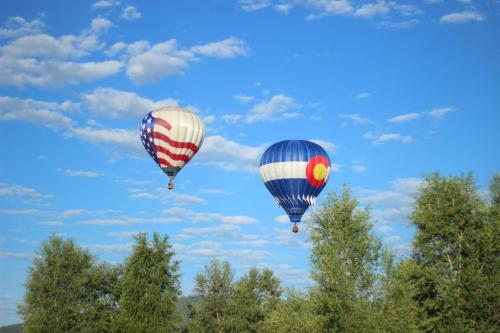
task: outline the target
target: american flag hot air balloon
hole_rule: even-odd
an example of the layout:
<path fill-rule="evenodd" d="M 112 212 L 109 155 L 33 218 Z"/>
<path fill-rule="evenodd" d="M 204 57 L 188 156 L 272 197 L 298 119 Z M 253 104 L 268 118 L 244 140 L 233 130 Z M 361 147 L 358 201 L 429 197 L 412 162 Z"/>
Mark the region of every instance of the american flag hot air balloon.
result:
<path fill-rule="evenodd" d="M 142 120 L 141 129 L 141 140 L 146 150 L 155 162 L 170 179 L 168 188 L 173 190 L 173 181 L 177 174 L 192 158 L 199 150 L 202 144 L 204 137 L 204 126 L 200 118 L 193 112 L 189 110 L 177 107 L 171 107 L 167 108 L 161 108 L 148 113 Z"/>

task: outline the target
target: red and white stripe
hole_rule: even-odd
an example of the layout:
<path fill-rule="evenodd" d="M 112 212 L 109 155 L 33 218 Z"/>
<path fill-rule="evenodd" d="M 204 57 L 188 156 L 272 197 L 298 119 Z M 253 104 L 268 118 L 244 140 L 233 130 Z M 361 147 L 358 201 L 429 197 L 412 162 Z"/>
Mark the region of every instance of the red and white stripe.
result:
<path fill-rule="evenodd" d="M 154 144 L 156 149 L 157 157 L 160 167 L 177 167 L 182 168 L 193 156 L 198 151 L 203 139 L 203 125 L 198 117 L 192 112 L 185 110 L 170 110 L 166 111 L 155 111 L 152 114 L 156 119 L 153 131 Z"/>

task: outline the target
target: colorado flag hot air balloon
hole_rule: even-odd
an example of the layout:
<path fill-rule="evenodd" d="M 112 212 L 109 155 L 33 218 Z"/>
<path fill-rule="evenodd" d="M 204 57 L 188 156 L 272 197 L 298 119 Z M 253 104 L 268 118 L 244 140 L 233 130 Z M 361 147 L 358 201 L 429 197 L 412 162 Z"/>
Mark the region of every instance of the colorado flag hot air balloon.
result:
<path fill-rule="evenodd" d="M 322 147 L 315 143 L 303 140 L 286 140 L 271 145 L 262 155 L 259 169 L 261 177 L 267 188 L 275 198 L 277 204 L 283 208 L 294 225 L 292 229 L 293 232 L 298 232 L 298 228 L 296 224 L 301 221 L 302 216 L 310 205 L 314 205 L 317 197 L 327 183 L 331 169 L 330 159 L 327 153 Z"/>
<path fill-rule="evenodd" d="M 204 126 L 200 118 L 193 112 L 186 109 L 175 107 L 161 108 L 148 113 L 143 119 L 141 126 L 141 140 L 145 148 L 149 154 L 162 170 L 170 178 L 169 189 L 173 189 L 173 181 L 177 174 L 191 159 L 198 151 L 202 144 L 204 137 Z"/>

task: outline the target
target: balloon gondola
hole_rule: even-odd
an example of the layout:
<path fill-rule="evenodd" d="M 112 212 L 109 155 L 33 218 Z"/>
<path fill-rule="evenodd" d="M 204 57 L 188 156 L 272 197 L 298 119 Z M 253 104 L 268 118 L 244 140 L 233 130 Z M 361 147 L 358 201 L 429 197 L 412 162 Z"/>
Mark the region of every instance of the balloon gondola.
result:
<path fill-rule="evenodd" d="M 313 142 L 302 140 L 287 140 L 275 143 L 265 150 L 261 158 L 259 170 L 262 180 L 269 191 L 274 197 L 277 205 L 281 206 L 289 216 L 290 222 L 294 223 L 291 231 L 295 233 L 299 231 L 297 225 L 301 220 L 303 215 L 310 206 L 314 205 L 317 197 L 323 189 L 328 181 L 331 170 L 331 166 L 330 159 L 326 151 L 319 145 Z"/>
<path fill-rule="evenodd" d="M 168 189 L 174 189 L 173 180 L 180 171 L 193 157 L 199 150 L 202 144 L 204 137 L 204 126 L 200 118 L 193 112 L 189 110 L 177 107 L 170 107 L 166 108 L 162 108 L 149 112 L 143 119 L 141 125 L 141 140 L 144 147 L 154 161 L 170 179 Z"/>

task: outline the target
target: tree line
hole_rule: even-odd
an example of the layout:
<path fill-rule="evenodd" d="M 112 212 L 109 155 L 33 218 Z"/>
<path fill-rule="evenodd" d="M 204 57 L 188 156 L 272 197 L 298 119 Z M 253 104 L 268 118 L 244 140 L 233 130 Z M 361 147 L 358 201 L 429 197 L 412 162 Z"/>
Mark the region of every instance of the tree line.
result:
<path fill-rule="evenodd" d="M 410 256 L 399 257 L 383 246 L 381 240 L 373 234 L 369 208 L 361 208 L 346 185 L 340 194 L 329 194 L 323 204 L 313 214 L 309 227 L 312 247 L 310 272 L 315 285 L 306 290 L 286 289 L 271 269 L 252 268 L 235 281 L 233 269 L 228 261 L 212 260 L 196 277 L 193 297 L 180 298 L 179 265 L 167 236 L 139 234 L 132 252 L 122 264 L 103 264 L 72 240 L 53 235 L 41 245 L 40 252 L 29 271 L 24 299 L 18 308 L 25 332 L 192 332 L 200 333 L 279 332 L 500 332 L 500 174 L 493 175 L 488 194 L 477 190 L 473 176 L 444 177 L 436 173 L 427 176 L 417 192 L 410 220 L 416 231 Z"/>

